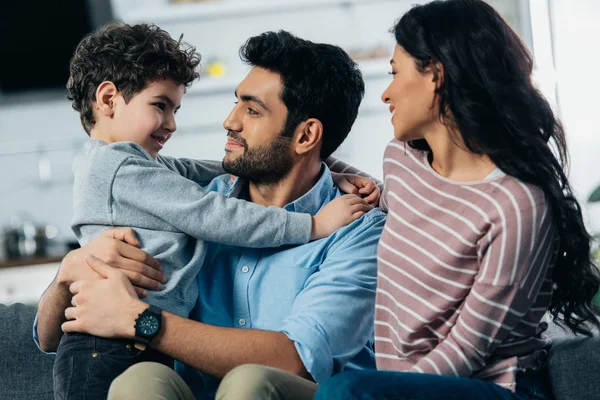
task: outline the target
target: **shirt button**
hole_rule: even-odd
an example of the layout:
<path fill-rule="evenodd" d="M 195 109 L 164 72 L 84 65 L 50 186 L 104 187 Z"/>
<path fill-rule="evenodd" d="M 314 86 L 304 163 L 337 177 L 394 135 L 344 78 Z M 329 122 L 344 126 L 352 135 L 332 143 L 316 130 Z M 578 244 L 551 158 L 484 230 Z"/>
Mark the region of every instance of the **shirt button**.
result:
<path fill-rule="evenodd" d="M 239 319 L 238 323 L 239 323 L 240 326 L 245 326 L 246 324 L 246 320 L 244 319 Z"/>
<path fill-rule="evenodd" d="M 242 272 L 244 273 L 248 273 L 249 269 L 249 267 L 247 266 L 243 266 L 241 269 Z"/>

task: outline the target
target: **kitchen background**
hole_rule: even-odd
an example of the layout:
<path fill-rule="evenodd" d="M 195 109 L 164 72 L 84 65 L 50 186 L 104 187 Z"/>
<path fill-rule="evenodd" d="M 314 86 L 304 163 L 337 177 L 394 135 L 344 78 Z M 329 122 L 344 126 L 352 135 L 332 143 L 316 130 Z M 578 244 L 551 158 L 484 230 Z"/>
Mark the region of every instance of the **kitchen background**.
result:
<path fill-rule="evenodd" d="M 399 16 L 419 0 L 226 0 L 198 1 L 154 0 L 75 0 L 53 1 L 36 0 L 21 3 L 4 1 L 0 6 L 0 55 L 0 211 L 0 303 L 22 302 L 35 303 L 56 272 L 58 263 L 74 239 L 70 230 L 72 185 L 71 161 L 87 138 L 77 115 L 65 98 L 66 67 L 74 47 L 83 34 L 110 20 L 121 20 L 132 23 L 153 22 L 170 32 L 175 38 L 184 33 L 184 40 L 196 46 L 203 57 L 202 77 L 188 92 L 178 116 L 178 130 L 164 150 L 164 154 L 203 159 L 222 159 L 225 135 L 221 124 L 234 102 L 233 91 L 248 69 L 238 59 L 238 50 L 248 37 L 269 30 L 285 29 L 307 39 L 341 45 L 358 61 L 366 82 L 366 95 L 352 132 L 335 156 L 381 179 L 381 161 L 384 149 L 392 134 L 388 110 L 380 101 L 380 95 L 388 83 L 389 58 L 395 41 L 388 31 Z M 535 81 L 558 111 L 566 128 L 571 156 L 570 178 L 584 209 L 587 224 L 592 232 L 600 232 L 600 204 L 587 202 L 600 182 L 598 159 L 600 147 L 600 116 L 596 108 L 600 82 L 596 76 L 600 53 L 592 50 L 600 36 L 600 2 L 596 0 L 489 0 L 521 36 L 535 55 L 536 62 Z"/>

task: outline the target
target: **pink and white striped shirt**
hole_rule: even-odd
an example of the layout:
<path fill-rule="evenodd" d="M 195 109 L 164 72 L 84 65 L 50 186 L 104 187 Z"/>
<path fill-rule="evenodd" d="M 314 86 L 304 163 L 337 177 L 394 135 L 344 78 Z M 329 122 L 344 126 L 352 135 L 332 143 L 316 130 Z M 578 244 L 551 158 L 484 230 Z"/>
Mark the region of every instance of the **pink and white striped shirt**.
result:
<path fill-rule="evenodd" d="M 395 139 L 387 147 L 384 158 L 384 188 L 381 207 L 389 214 L 378 248 L 378 283 L 375 316 L 375 347 L 378 369 L 404 371 L 479 378 L 491 381 L 510 390 L 514 390 L 516 370 L 537 366 L 545 356 L 550 340 L 542 334 L 547 324 L 540 322 L 550 303 L 552 292 L 551 271 L 555 256 L 555 229 L 542 191 L 503 173 L 477 182 L 460 182 L 446 179 L 433 170 L 427 158 L 427 153 L 415 150 Z"/>

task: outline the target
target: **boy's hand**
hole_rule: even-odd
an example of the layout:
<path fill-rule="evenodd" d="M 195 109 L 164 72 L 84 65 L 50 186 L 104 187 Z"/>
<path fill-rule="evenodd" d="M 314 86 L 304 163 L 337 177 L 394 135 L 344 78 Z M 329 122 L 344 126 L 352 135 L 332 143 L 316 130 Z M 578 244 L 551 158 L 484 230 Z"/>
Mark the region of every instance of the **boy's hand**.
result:
<path fill-rule="evenodd" d="M 313 225 L 312 229 L 311 240 L 320 239 L 330 235 L 340 228 L 349 224 L 362 216 L 367 212 L 372 209 L 365 200 L 353 194 L 347 194 L 333 200 L 324 207 L 318 214 L 313 217 Z"/>
<path fill-rule="evenodd" d="M 160 290 L 166 279 L 158 262 L 146 253 L 138 248 L 139 244 L 132 228 L 118 228 L 105 231 L 92 241 L 81 248 L 70 252 L 64 259 L 59 269 L 57 279 L 59 283 L 68 286 L 75 281 L 81 280 L 100 279 L 100 275 L 88 266 L 84 259 L 89 255 L 93 255 L 115 268 L 121 270 L 128 278 L 133 285 L 139 297 L 147 296 L 146 289 L 155 290 Z"/>
<path fill-rule="evenodd" d="M 339 187 L 342 192 L 354 194 L 363 197 L 368 204 L 375 207 L 379 204 L 380 194 L 380 189 L 371 179 L 354 174 L 332 173 L 332 177 L 335 184 Z"/>

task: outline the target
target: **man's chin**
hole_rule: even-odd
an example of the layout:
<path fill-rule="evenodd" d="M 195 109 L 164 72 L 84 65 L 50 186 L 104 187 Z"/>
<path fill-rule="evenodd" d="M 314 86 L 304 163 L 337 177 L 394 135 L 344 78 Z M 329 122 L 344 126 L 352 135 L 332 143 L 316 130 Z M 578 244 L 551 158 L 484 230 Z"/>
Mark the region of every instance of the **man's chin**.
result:
<path fill-rule="evenodd" d="M 236 158 L 232 157 L 231 156 L 230 158 L 228 153 L 224 158 L 222 162 L 222 167 L 225 172 L 229 174 L 233 174 L 234 175 L 239 176 L 239 168 L 236 168 Z"/>

